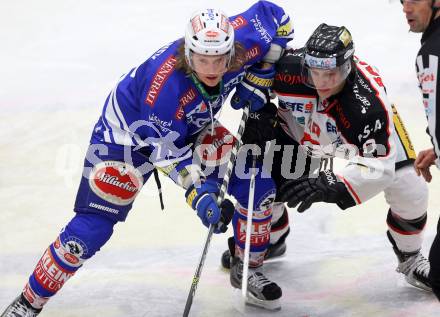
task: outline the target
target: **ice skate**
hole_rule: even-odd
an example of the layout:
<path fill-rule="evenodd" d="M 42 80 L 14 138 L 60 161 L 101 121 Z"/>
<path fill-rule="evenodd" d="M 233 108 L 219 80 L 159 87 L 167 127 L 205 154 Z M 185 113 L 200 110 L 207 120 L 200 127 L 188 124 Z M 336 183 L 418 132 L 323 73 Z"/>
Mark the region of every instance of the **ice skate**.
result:
<path fill-rule="evenodd" d="M 389 231 L 387 231 L 387 236 L 389 240 L 393 246 L 393 250 L 397 257 L 398 261 L 398 265 L 396 271 L 405 275 L 405 280 L 411 285 L 418 288 L 428 291 L 432 291 L 428 276 L 430 269 L 430 265 L 428 260 L 422 255 L 420 251 L 410 252 L 404 252 L 398 249 L 395 241 L 391 235 Z"/>
<path fill-rule="evenodd" d="M 38 315 L 41 311 L 41 309 L 38 310 L 32 307 L 28 302 L 23 296 L 24 295 L 20 295 L 10 304 L 2 314 L 0 317 L 34 317 Z"/>
<path fill-rule="evenodd" d="M 429 262 L 420 252 L 410 253 L 405 253 L 395 250 L 397 256 L 399 261 L 396 271 L 405 275 L 405 279 L 407 282 L 415 287 L 428 291 L 432 291 L 428 276 L 430 268 Z"/>
<path fill-rule="evenodd" d="M 282 293 L 281 288 L 275 283 L 266 278 L 263 273 L 250 269 L 249 271 L 246 304 L 270 310 L 277 310 L 281 309 L 280 300 Z M 231 285 L 236 288 L 241 289 L 243 266 L 243 262 L 234 256 L 231 263 L 230 278 Z"/>

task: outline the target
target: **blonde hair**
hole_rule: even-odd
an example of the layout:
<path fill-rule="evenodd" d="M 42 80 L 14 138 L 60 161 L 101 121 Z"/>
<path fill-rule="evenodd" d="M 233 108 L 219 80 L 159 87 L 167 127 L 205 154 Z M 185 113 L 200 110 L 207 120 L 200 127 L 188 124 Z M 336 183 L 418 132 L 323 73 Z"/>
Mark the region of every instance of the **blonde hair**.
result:
<path fill-rule="evenodd" d="M 232 72 L 240 70 L 246 62 L 246 50 L 244 46 L 240 43 L 236 41 L 234 43 L 234 47 L 235 53 L 227 72 Z M 185 54 L 185 44 L 183 40 L 178 48 L 178 52 L 176 65 L 176 69 L 184 71 L 189 76 L 193 71 L 186 61 Z"/>

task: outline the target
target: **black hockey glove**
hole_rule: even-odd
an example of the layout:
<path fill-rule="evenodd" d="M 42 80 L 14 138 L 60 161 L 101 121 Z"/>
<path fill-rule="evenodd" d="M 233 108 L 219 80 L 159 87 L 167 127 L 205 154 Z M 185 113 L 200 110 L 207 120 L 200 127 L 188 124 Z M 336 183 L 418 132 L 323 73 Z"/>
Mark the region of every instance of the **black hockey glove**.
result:
<path fill-rule="evenodd" d="M 344 183 L 340 182 L 331 170 L 326 170 L 320 172 L 317 178 L 309 178 L 305 176 L 295 180 L 289 180 L 279 188 L 281 202 L 287 202 L 288 207 L 295 207 L 300 204 L 296 211 L 303 212 L 309 208 L 313 203 L 318 202 L 336 203 L 342 210 L 356 205 L 356 203 L 349 193 Z"/>
<path fill-rule="evenodd" d="M 242 138 L 243 144 L 255 144 L 259 146 L 262 152 L 264 152 L 266 142 L 272 140 L 276 138 L 276 127 L 278 124 L 276 113 L 277 113 L 277 108 L 275 104 L 271 103 L 267 103 L 263 108 L 258 111 L 250 113 L 248 119 L 246 123 L 245 130 Z"/>
<path fill-rule="evenodd" d="M 227 228 L 228 225 L 231 221 L 233 217 L 235 209 L 233 204 L 230 200 L 226 199 L 221 203 L 220 207 L 221 211 L 220 221 L 214 226 L 216 226 L 214 230 L 215 233 L 224 233 L 227 231 L 228 227 Z"/>

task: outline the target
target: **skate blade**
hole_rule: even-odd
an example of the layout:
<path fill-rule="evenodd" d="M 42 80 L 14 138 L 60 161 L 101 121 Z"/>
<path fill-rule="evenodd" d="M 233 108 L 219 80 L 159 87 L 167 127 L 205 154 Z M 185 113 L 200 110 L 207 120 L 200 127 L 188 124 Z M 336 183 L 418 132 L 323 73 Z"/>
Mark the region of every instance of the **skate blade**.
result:
<path fill-rule="evenodd" d="M 405 279 L 407 283 L 416 288 L 423 290 L 423 291 L 432 292 L 432 288 L 429 287 L 421 282 L 417 281 L 416 279 L 405 276 Z"/>
<path fill-rule="evenodd" d="M 284 254 L 278 256 L 265 259 L 264 258 L 264 263 L 274 263 L 283 261 L 286 256 L 287 256 L 285 252 Z"/>
<path fill-rule="evenodd" d="M 281 304 L 279 299 L 273 300 L 262 300 L 255 297 L 252 293 L 248 292 L 247 291 L 247 296 L 245 300 L 246 305 L 261 308 L 272 311 L 276 311 L 281 310 Z"/>
<path fill-rule="evenodd" d="M 281 310 L 281 305 L 279 299 L 270 301 L 264 301 L 257 298 L 255 296 L 248 292 L 246 298 L 243 298 L 241 290 L 237 288 L 233 288 L 232 297 L 233 295 L 233 306 L 237 311 L 241 313 L 241 315 L 248 316 L 256 312 L 252 308 L 264 309 L 271 311 L 277 311 Z"/>

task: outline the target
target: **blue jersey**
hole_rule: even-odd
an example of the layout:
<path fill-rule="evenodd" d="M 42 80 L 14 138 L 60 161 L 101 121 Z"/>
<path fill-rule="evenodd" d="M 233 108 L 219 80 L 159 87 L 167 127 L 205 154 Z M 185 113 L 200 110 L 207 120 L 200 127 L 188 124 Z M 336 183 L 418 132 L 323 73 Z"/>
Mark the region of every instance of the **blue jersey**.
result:
<path fill-rule="evenodd" d="M 184 39 L 179 39 L 161 48 L 142 64 L 121 77 L 115 88 L 111 91 L 105 102 L 102 114 L 94 129 L 91 140 L 92 143 L 106 143 L 124 145 L 146 149 L 150 156 L 151 163 L 160 168 L 172 167 L 179 171 L 192 162 L 192 151 L 189 145 L 189 139 L 211 123 L 215 115 L 220 109 L 229 94 L 242 79 L 246 68 L 262 59 L 269 49 L 272 42 L 284 47 L 292 37 L 294 31 L 290 26 L 290 18 L 279 6 L 267 1 L 259 1 L 243 13 L 230 17 L 230 21 L 235 31 L 235 40 L 246 48 L 246 62 L 238 71 L 226 73 L 223 77 L 218 97 L 210 100 L 200 92 L 195 83 L 183 70 L 176 69 L 179 47 L 184 44 Z"/>

